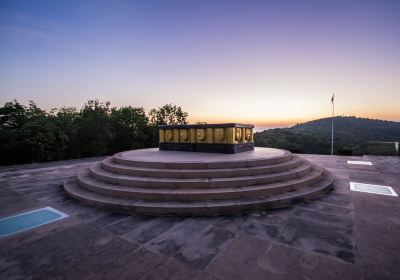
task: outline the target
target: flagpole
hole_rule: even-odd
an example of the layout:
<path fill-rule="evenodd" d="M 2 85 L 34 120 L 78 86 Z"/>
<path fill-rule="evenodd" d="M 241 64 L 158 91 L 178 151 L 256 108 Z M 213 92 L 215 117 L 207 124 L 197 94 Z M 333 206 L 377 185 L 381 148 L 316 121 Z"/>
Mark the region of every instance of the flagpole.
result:
<path fill-rule="evenodd" d="M 334 139 L 334 94 L 332 97 L 332 112 L 331 129 L 331 155 L 333 155 Z"/>

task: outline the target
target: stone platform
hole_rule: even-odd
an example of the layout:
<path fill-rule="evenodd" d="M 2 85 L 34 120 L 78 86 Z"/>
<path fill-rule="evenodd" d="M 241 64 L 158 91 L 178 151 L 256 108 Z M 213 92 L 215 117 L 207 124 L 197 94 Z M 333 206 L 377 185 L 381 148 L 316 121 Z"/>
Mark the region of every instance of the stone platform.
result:
<path fill-rule="evenodd" d="M 285 279 L 314 280 L 360 279 L 367 280 L 398 280 L 400 273 L 400 198 L 350 191 L 349 181 L 391 186 L 400 195 L 400 157 L 363 156 L 295 155 L 325 168 L 334 176 L 334 188 L 324 196 L 311 202 L 300 203 L 287 208 L 253 212 L 242 214 L 201 217 L 150 216 L 137 213 L 132 214 L 116 213 L 86 206 L 64 194 L 63 181 L 76 177 L 79 171 L 105 159 L 96 158 L 0 167 L 0 219 L 8 216 L 49 206 L 68 214 L 68 218 L 8 237 L 0 240 L 0 279 L 68 279 L 169 280 L 226 280 L 258 279 L 281 280 Z M 370 161 L 373 165 L 350 165 L 346 161 L 363 161 Z"/>
<path fill-rule="evenodd" d="M 280 208 L 319 197 L 331 189 L 333 181 L 332 176 L 321 167 L 283 150 L 267 148 L 256 148 L 256 150 L 235 154 L 195 153 L 171 151 L 160 151 L 156 148 L 122 152 L 80 171 L 76 177 L 66 182 L 63 188 L 67 194 L 85 204 L 121 212 L 160 215 L 213 215 L 271 208 Z"/>

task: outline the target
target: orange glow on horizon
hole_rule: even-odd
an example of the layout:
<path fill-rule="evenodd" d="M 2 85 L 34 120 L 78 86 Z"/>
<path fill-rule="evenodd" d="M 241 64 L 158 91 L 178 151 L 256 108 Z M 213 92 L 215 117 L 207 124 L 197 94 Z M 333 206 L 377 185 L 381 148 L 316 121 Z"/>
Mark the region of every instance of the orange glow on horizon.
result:
<path fill-rule="evenodd" d="M 227 118 L 192 118 L 189 113 L 189 123 L 194 124 L 199 122 L 214 123 L 239 123 L 252 124 L 258 127 L 264 128 L 269 128 L 290 127 L 296 124 L 304 123 L 315 120 L 325 118 L 331 117 L 330 115 L 322 116 L 317 116 L 310 118 L 289 119 L 281 120 L 273 120 L 269 121 L 264 119 L 264 120 L 237 119 Z M 347 117 L 352 116 L 360 118 L 364 118 L 384 120 L 393 121 L 400 121 L 400 117 L 395 114 L 391 114 L 377 113 L 373 115 L 368 113 L 362 114 L 335 114 L 335 116 L 345 116 Z"/>

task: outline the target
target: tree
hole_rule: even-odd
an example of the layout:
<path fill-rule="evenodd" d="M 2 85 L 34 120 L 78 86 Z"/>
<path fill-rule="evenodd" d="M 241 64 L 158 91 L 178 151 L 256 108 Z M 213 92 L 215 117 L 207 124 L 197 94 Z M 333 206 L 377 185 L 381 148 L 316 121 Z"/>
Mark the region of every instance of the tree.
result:
<path fill-rule="evenodd" d="M 4 103 L 4 106 L 0 108 L 0 161 L 1 164 L 10 164 L 17 163 L 24 160 L 20 157 L 23 155 L 23 151 L 21 151 L 21 139 L 20 135 L 19 130 L 22 127 L 26 120 L 26 107 L 20 104 L 15 100 L 11 102 Z"/>
<path fill-rule="evenodd" d="M 0 110 L 0 142 L 1 162 L 4 164 L 27 162 L 34 162 L 60 159 L 58 148 L 56 141 L 56 128 L 54 118 L 44 110 L 40 109 L 33 101 L 30 101 L 28 107 L 21 105 L 15 100 L 5 104 Z"/>
<path fill-rule="evenodd" d="M 80 146 L 80 153 L 82 157 L 99 156 L 109 154 L 109 148 L 112 141 L 112 133 L 110 127 L 109 115 L 111 111 L 110 106 L 110 102 L 101 102 L 97 100 L 89 100 L 80 111 L 79 116 L 80 114 L 78 125 L 78 135 Z"/>
<path fill-rule="evenodd" d="M 111 125 L 113 136 L 114 142 L 113 140 L 112 151 L 115 152 L 132 149 L 142 148 L 146 146 L 146 142 L 148 138 L 148 135 L 146 135 L 146 128 L 148 125 L 148 119 L 145 112 L 143 108 L 135 108 L 128 106 L 129 107 L 112 108 L 110 117 Z"/>
<path fill-rule="evenodd" d="M 26 107 L 20 104 L 14 99 L 12 102 L 7 102 L 4 106 L 0 108 L 0 129 L 8 129 L 17 128 L 21 127 L 24 123 L 26 118 L 25 114 L 26 112 Z"/>
<path fill-rule="evenodd" d="M 110 106 L 110 102 L 102 102 L 96 99 L 88 101 L 79 111 L 73 107 L 63 107 L 59 109 L 52 109 L 48 112 L 40 108 L 31 100 L 27 106 L 22 105 L 15 100 L 6 103 L 0 109 L 0 165 L 37 162 L 94 156 L 107 155 L 126 150 L 149 147 L 154 147 L 158 145 L 158 124 L 181 124 L 186 123 L 187 114 L 179 107 L 171 104 L 152 110 L 153 123 L 149 123 L 149 118 L 144 109 L 140 107 L 136 108 L 130 106 L 118 108 Z"/>
<path fill-rule="evenodd" d="M 80 115 L 75 107 L 62 107 L 61 109 L 57 109 L 52 111 L 53 116 L 56 127 L 56 134 L 57 140 L 60 150 L 60 159 L 69 158 L 80 158 L 80 147 L 79 142 L 78 131 L 80 120 Z"/>
<path fill-rule="evenodd" d="M 187 119 L 188 115 L 188 113 L 183 111 L 181 107 L 174 105 L 171 103 L 158 108 L 159 109 L 152 109 L 149 114 L 150 123 L 157 125 L 167 125 L 182 124 L 186 124 L 188 123 Z"/>
<path fill-rule="evenodd" d="M 23 126 L 18 132 L 19 136 L 20 151 L 22 151 L 29 157 L 31 162 L 37 162 L 55 160 L 61 159 L 59 148 L 60 148 L 56 141 L 56 128 L 55 124 L 54 119 L 46 115 L 40 116 L 35 115 L 30 121 L 26 122 Z"/>

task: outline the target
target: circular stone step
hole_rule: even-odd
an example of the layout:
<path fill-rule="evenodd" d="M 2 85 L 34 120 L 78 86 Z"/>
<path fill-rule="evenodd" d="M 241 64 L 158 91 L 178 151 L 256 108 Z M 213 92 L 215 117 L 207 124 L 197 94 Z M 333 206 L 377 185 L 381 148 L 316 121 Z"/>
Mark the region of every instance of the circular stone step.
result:
<path fill-rule="evenodd" d="M 117 174 L 126 175 L 146 177 L 171 178 L 189 179 L 192 178 L 208 178 L 231 177 L 244 176 L 261 175 L 270 173 L 286 171 L 296 167 L 302 164 L 302 160 L 297 156 L 292 156 L 291 160 L 276 164 L 263 165 L 251 167 L 232 168 L 198 169 L 177 169 L 159 168 L 139 167 L 116 163 L 113 157 L 106 158 L 101 163 L 103 169 Z"/>
<path fill-rule="evenodd" d="M 313 166 L 313 170 L 305 176 L 279 182 L 267 184 L 239 187 L 227 188 L 185 189 L 166 189 L 126 186 L 113 184 L 97 180 L 91 176 L 88 170 L 81 171 L 77 176 L 77 182 L 79 186 L 89 191 L 101 194 L 124 198 L 129 198 L 145 200 L 155 200 L 166 201 L 170 200 L 181 201 L 209 200 L 243 198 L 246 197 L 254 197 L 279 194 L 300 189 L 308 186 L 320 180 L 322 175 L 322 169 L 317 166 Z"/>
<path fill-rule="evenodd" d="M 236 187 L 270 183 L 291 179 L 302 176 L 311 171 L 311 164 L 303 160 L 303 164 L 295 168 L 282 172 L 268 173 L 268 174 L 249 176 L 224 177 L 216 178 L 193 178 L 189 179 L 169 178 L 142 177 L 117 174 L 104 170 L 100 164 L 95 164 L 91 167 L 89 169 L 91 176 L 97 179 L 105 182 L 129 186 L 153 188 L 170 188 L 174 189 L 191 188 L 215 188 Z"/>
<path fill-rule="evenodd" d="M 256 148 L 251 151 L 241 153 L 233 154 L 201 153 L 191 152 L 167 151 L 159 151 L 158 148 L 147 149 L 135 150 L 119 153 L 113 156 L 115 162 L 121 164 L 132 166 L 142 167 L 170 169 L 209 169 L 232 168 L 237 168 L 250 167 L 281 163 L 290 160 L 292 156 L 290 152 L 283 150 L 268 148 Z"/>
<path fill-rule="evenodd" d="M 186 202 L 170 201 L 148 201 L 114 197 L 91 192 L 81 188 L 76 183 L 76 179 L 69 180 L 64 185 L 65 192 L 70 196 L 78 200 L 85 205 L 121 212 L 130 213 L 138 213 L 154 215 L 182 215 L 186 216 L 197 215 L 215 215 L 235 213 L 239 212 L 287 207 L 301 202 L 315 199 L 330 191 L 333 185 L 333 178 L 328 175 L 324 175 L 323 178 L 311 187 L 274 196 L 265 196 L 252 199 L 246 198 L 238 199 L 214 200 L 207 200 Z"/>
<path fill-rule="evenodd" d="M 129 151 L 117 154 L 80 171 L 76 178 L 65 183 L 64 188 L 66 193 L 84 203 L 98 207 L 102 207 L 124 212 L 138 212 L 147 214 L 208 215 L 221 214 L 260 209 L 281 207 L 322 195 L 332 187 L 333 179 L 324 169 L 286 151 L 277 149 L 265 148 L 257 148 L 253 151 L 235 154 L 196 153 L 169 151 L 158 151 L 158 149 L 148 149 Z"/>

